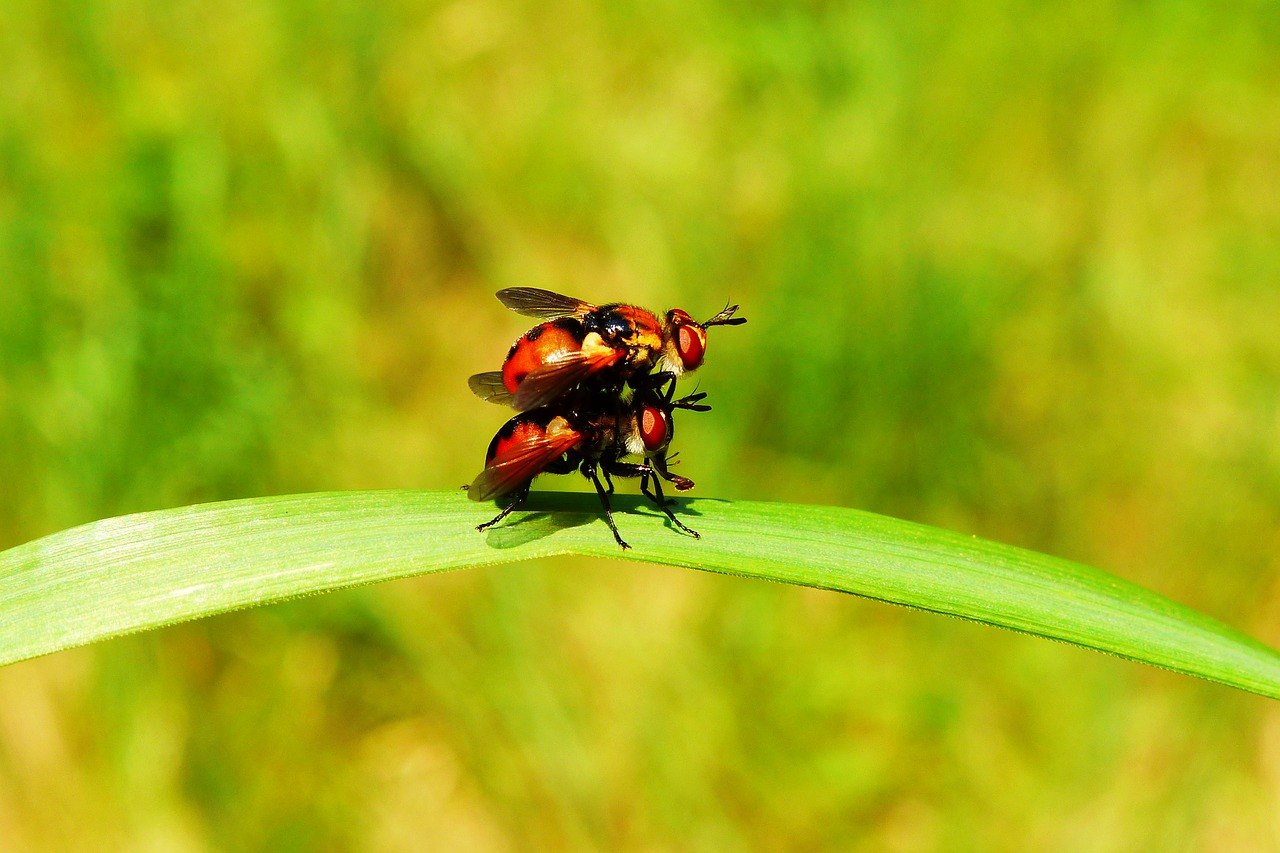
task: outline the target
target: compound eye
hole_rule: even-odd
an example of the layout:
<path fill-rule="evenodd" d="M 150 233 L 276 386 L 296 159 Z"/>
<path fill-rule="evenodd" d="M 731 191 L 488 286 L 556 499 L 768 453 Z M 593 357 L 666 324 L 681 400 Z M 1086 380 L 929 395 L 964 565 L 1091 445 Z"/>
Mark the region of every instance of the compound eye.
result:
<path fill-rule="evenodd" d="M 705 331 L 696 325 L 680 325 L 676 331 L 676 349 L 683 365 L 686 370 L 693 370 L 700 366 L 704 359 L 706 342 Z"/>
<path fill-rule="evenodd" d="M 667 414 L 655 406 L 645 405 L 642 409 L 639 426 L 642 440 L 646 450 L 651 452 L 662 448 L 668 441 L 670 432 Z"/>

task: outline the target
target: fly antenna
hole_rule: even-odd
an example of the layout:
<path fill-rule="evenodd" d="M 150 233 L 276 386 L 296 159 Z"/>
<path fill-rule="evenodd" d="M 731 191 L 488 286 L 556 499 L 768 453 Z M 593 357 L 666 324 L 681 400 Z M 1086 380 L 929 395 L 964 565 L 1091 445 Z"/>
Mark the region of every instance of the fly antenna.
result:
<path fill-rule="evenodd" d="M 708 396 L 705 392 L 701 392 L 688 395 L 671 403 L 672 408 L 678 408 L 693 411 L 701 412 L 710 411 L 711 407 L 700 402 Z"/>
<path fill-rule="evenodd" d="M 708 320 L 701 324 L 704 327 L 719 325 L 740 325 L 747 322 L 746 318 L 736 318 L 732 316 L 738 311 L 740 306 L 736 304 L 728 305 L 718 313 Z"/>

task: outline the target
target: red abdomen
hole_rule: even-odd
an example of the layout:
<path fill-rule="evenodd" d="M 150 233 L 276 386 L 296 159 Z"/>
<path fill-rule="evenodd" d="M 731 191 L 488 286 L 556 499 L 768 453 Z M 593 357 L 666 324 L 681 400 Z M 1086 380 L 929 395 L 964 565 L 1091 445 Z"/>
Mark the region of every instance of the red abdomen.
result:
<path fill-rule="evenodd" d="M 573 318 L 563 318 L 537 325 L 516 341 L 511 348 L 503 365 L 502 372 L 504 386 L 510 393 L 515 394 L 524 378 L 531 372 L 569 352 L 580 351 L 585 334 L 581 323 Z"/>
<path fill-rule="evenodd" d="M 546 418 L 531 417 L 523 414 L 508 421 L 492 440 L 487 450 L 485 461 L 486 467 L 497 457 L 507 455 L 513 448 L 534 443 L 546 438 Z"/>

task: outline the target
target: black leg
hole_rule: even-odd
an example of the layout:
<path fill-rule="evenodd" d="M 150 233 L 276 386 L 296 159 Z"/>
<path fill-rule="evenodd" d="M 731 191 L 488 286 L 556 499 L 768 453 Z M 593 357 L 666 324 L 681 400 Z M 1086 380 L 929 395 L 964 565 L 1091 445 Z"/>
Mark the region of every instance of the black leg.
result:
<path fill-rule="evenodd" d="M 621 477 L 642 477 L 650 472 L 649 466 L 622 462 L 616 460 L 604 459 L 601 464 L 601 469 Z"/>
<path fill-rule="evenodd" d="M 666 387 L 658 392 L 665 403 L 670 403 L 674 395 L 677 382 L 674 374 L 667 373 L 658 375 L 668 377 L 665 381 Z"/>
<path fill-rule="evenodd" d="M 590 479 L 595 487 L 605 512 L 606 520 L 618 544 L 625 550 L 631 548 L 621 537 L 613 517 L 608 494 L 598 476 L 596 466 L 589 462 L 583 462 L 582 473 Z"/>
<path fill-rule="evenodd" d="M 649 483 L 652 478 L 656 483 L 657 476 L 650 470 L 642 474 L 640 480 L 640 486 L 641 492 L 655 504 L 661 508 L 665 501 L 659 498 L 651 489 Z"/>
<path fill-rule="evenodd" d="M 604 477 L 605 482 L 607 486 L 607 494 L 613 495 L 615 490 L 613 482 L 610 476 L 610 472 L 608 466 L 601 466 L 600 470 Z"/>
<path fill-rule="evenodd" d="M 622 477 L 640 477 L 642 493 L 652 498 L 646 487 L 647 478 L 654 476 L 651 466 L 645 465 L 621 462 L 615 459 L 606 458 L 601 460 L 601 471 Z"/>
<path fill-rule="evenodd" d="M 641 477 L 641 489 L 671 521 L 677 528 L 700 540 L 700 534 L 677 519 L 673 512 L 670 508 L 662 490 L 660 479 L 652 474 L 648 474 Z M 646 487 L 646 481 L 651 479 L 655 494 L 650 494 Z"/>
<path fill-rule="evenodd" d="M 692 480 L 681 476 L 673 474 L 668 470 L 666 457 L 660 454 L 651 459 L 651 464 L 656 474 L 674 484 L 678 491 L 686 491 L 693 488 L 695 484 Z M 657 479 L 655 475 L 655 484 Z"/>
<path fill-rule="evenodd" d="M 530 487 L 527 483 L 525 486 L 513 493 L 513 497 L 512 502 L 490 521 L 477 526 L 476 530 L 482 532 L 488 528 L 496 524 L 518 507 L 527 499 L 530 491 Z"/>
<path fill-rule="evenodd" d="M 654 467 L 613 461 L 605 461 L 602 467 L 620 476 L 640 477 L 640 491 L 665 514 L 679 530 L 686 532 L 696 538 L 700 538 L 700 534 L 685 525 L 677 519 L 669 507 L 670 502 L 663 493 L 657 471 Z"/>
<path fill-rule="evenodd" d="M 655 392 L 669 403 L 675 386 L 675 374 L 669 371 L 663 371 L 633 378 L 630 382 L 633 388 L 638 391 L 655 390 L 660 386 L 670 383 L 669 388 L 665 391 Z"/>

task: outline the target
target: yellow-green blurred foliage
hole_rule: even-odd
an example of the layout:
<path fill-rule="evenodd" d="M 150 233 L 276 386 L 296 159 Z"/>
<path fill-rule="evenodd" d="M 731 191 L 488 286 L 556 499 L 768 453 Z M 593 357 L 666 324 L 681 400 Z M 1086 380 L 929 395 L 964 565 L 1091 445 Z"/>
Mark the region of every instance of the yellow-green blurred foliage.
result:
<path fill-rule="evenodd" d="M 809 2 L 454 2 L 7 0 L 0 16 L 0 546 L 108 515 L 224 498 L 342 488 L 451 488 L 471 478 L 505 412 L 471 397 L 465 376 L 494 367 L 527 323 L 492 299 L 497 288 L 523 284 L 710 315 L 732 298 L 750 324 L 713 330 L 708 365 L 696 376 L 716 410 L 683 419 L 677 443 L 701 495 L 847 504 L 1085 560 L 1171 595 L 1275 644 L 1280 638 L 1280 15 L 1273 3 Z M 620 563 L 560 561 L 425 578 L 230 615 L 0 670 L 0 846 L 5 849 L 614 848 L 1255 849 L 1280 846 L 1280 712 L 1274 703 L 1069 647 L 827 593 Z"/>

